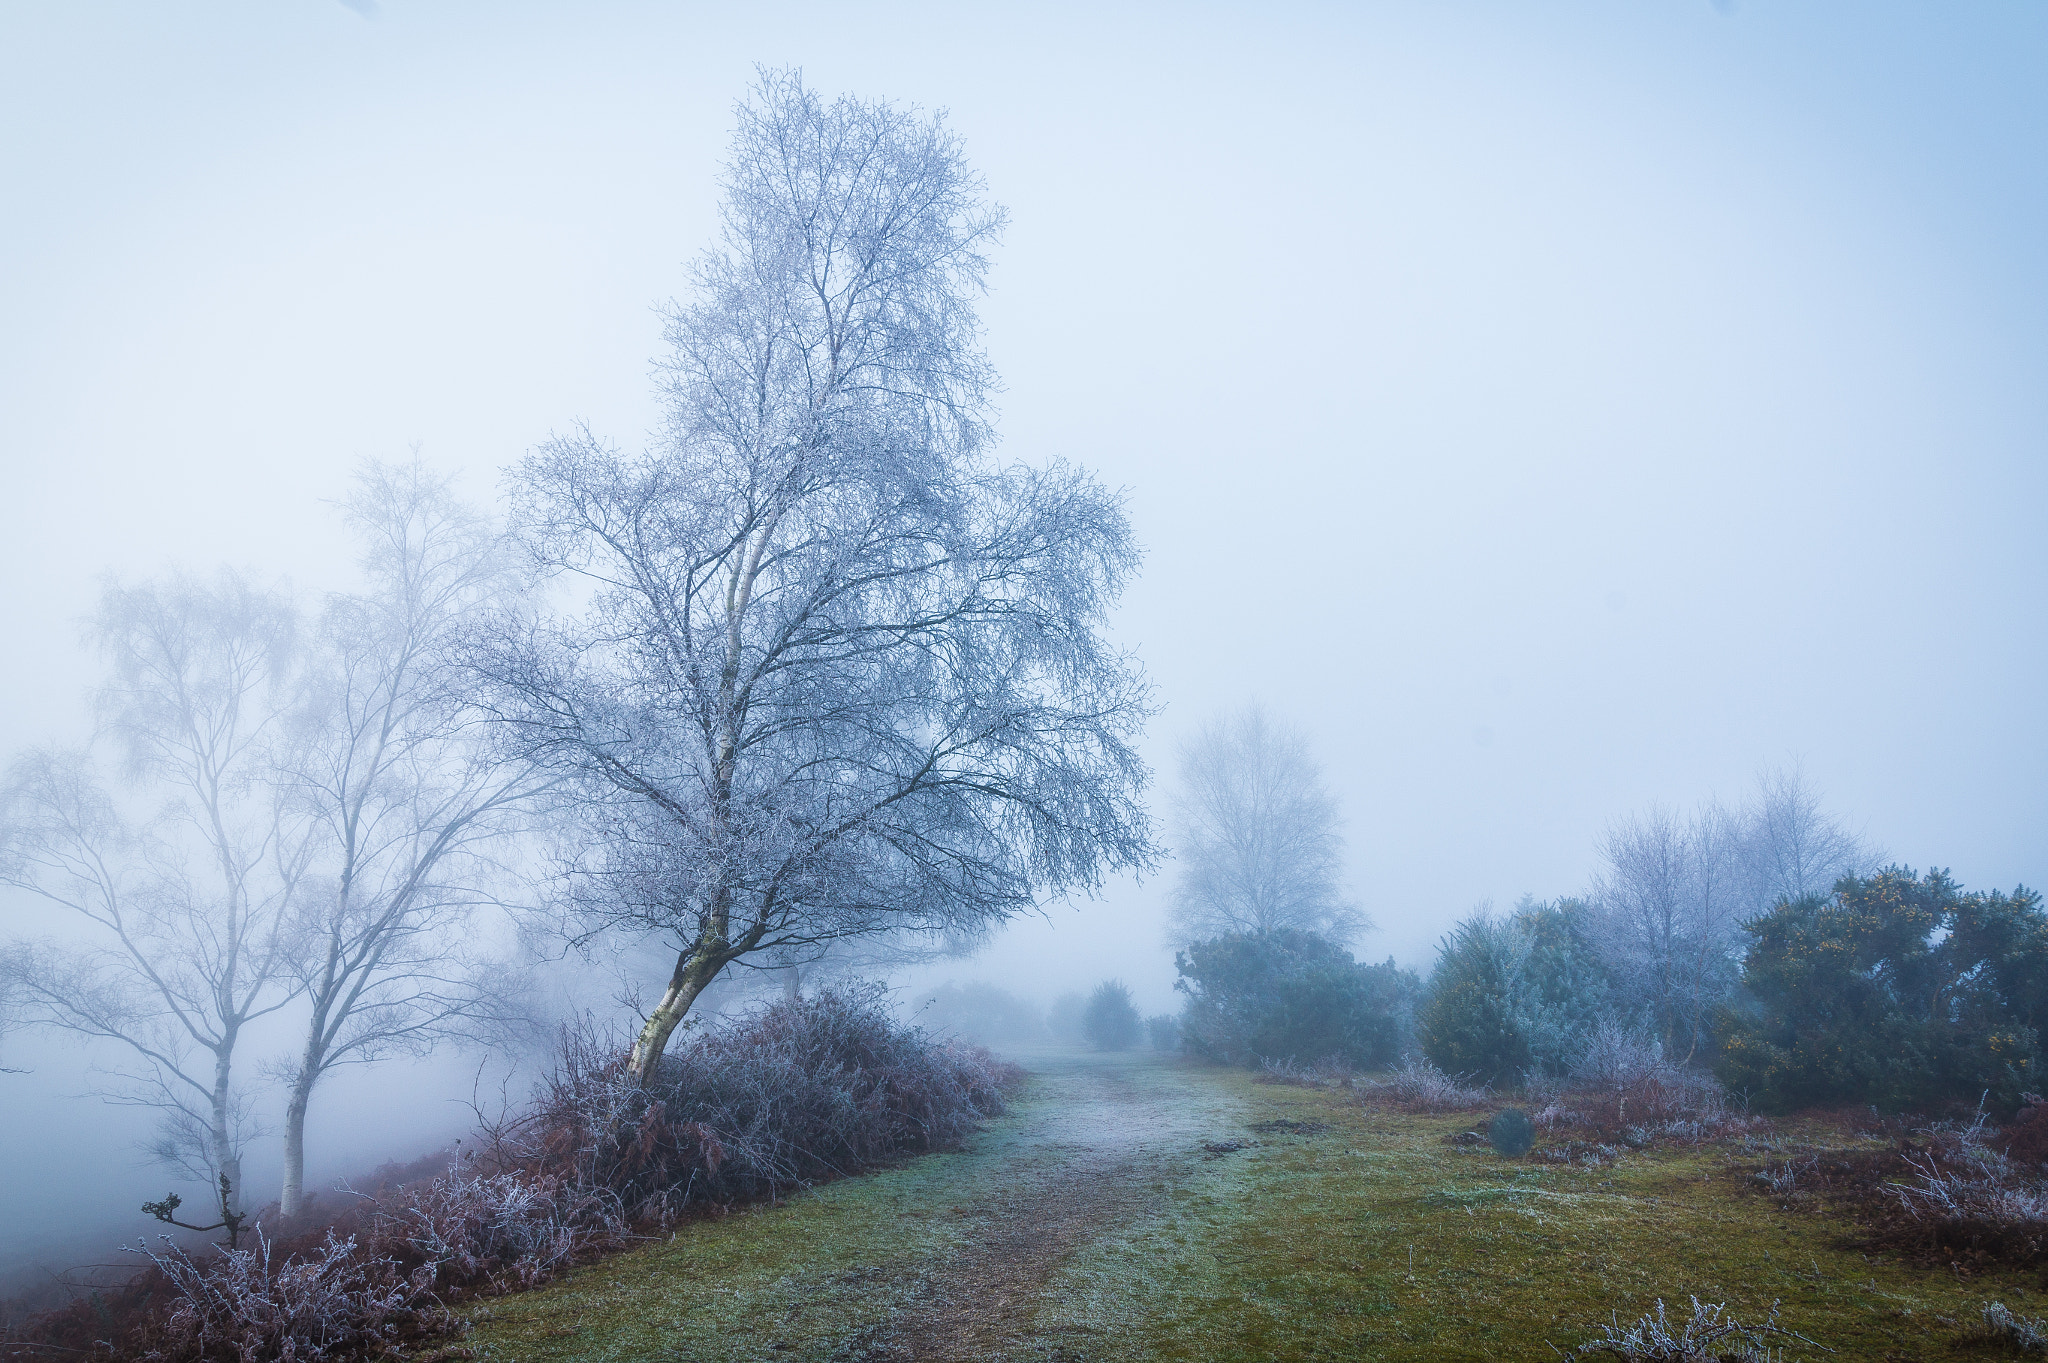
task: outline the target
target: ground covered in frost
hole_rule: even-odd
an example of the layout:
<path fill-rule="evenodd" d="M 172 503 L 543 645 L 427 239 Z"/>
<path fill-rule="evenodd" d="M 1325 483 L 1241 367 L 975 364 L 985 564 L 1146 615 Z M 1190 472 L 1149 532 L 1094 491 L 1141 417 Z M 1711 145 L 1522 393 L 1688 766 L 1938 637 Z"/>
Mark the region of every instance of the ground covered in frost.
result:
<path fill-rule="evenodd" d="M 1413 1359 L 1554 1357 L 1664 1300 L 1681 1316 L 1696 1296 L 1748 1321 L 1778 1308 L 1780 1324 L 1850 1359 L 1996 1356 L 1977 1328 L 1991 1299 L 2036 1316 L 2045 1308 L 2038 1270 L 1975 1271 L 1859 1249 L 1858 1227 L 1816 1202 L 1785 1203 L 1757 1185 L 1758 1155 L 1739 1143 L 1626 1151 L 1598 1165 L 1503 1159 L 1486 1146 L 1455 1142 L 1474 1114 L 1416 1115 L 1358 1103 L 1350 1092 L 1256 1084 L 1248 1074 L 1146 1055 L 1025 1057 L 1034 1075 L 1013 1109 L 957 1153 L 934 1155 L 681 1229 L 676 1236 L 578 1270 L 544 1289 L 475 1306 L 469 1347 L 493 1360 L 892 1360 Z"/>

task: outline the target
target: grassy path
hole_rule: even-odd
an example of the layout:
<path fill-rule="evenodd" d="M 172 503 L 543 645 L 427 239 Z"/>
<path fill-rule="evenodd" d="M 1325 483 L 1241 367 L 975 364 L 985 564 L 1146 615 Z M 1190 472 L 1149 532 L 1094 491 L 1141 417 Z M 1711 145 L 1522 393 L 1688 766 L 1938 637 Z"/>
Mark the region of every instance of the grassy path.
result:
<path fill-rule="evenodd" d="M 1531 1165 L 1443 1141 L 1468 1120 L 1362 1110 L 1335 1094 L 1253 1085 L 1244 1075 L 1147 1057 L 1038 1056 L 1025 1098 L 964 1151 L 821 1187 L 787 1202 L 688 1227 L 676 1238 L 583 1269 L 544 1290 L 480 1305 L 475 1345 L 502 1363 L 560 1360 L 895 1360 L 1550 1359 L 1616 1312 L 1626 1321 L 1658 1297 L 1682 1309 L 1689 1294 L 1759 1317 L 1778 1299 L 1783 1323 L 1856 1360 L 1983 1356 L 1966 1334 L 1987 1298 L 2039 1315 L 2045 1307 L 2032 1274 L 1988 1280 L 1867 1260 L 1846 1244 L 1843 1225 L 1742 1190 L 1739 1172 L 1716 1150 L 1642 1153 L 1600 1170 Z M 1270 1128 L 1275 1121 L 1321 1125 L 1305 1133 Z M 1203 1142 L 1245 1144 L 1219 1155 Z"/>

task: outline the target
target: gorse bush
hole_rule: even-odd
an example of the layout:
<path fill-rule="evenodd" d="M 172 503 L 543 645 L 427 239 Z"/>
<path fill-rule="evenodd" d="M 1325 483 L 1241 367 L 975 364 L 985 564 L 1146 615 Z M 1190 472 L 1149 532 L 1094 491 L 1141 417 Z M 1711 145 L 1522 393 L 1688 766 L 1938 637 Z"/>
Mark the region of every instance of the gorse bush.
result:
<path fill-rule="evenodd" d="M 2034 892 L 1964 894 L 1942 870 L 1920 876 L 1896 866 L 1869 877 L 1845 877 L 1830 896 L 1785 902 L 1746 924 L 1754 939 L 1742 967 L 1752 1006 L 1727 1010 L 1718 1073 L 1730 1087 L 1747 1090 L 1758 1104 L 1776 1109 L 1822 1104 L 1870 1104 L 1886 1110 L 1925 1110 L 1956 1101 L 1974 1104 L 1986 1091 L 2003 1111 L 2016 1109 L 2026 1092 L 2042 1088 L 2040 1030 L 2048 1015 L 2048 917 Z"/>
<path fill-rule="evenodd" d="M 1285 929 L 1262 933 L 1229 935 L 1191 946 L 1176 955 L 1177 989 L 1189 996 L 1182 1019 L 1184 1049 L 1193 1054 L 1230 1064 L 1254 1064 L 1267 1058 L 1318 1062 L 1333 1056 L 1362 1069 L 1383 1068 L 1398 1058 L 1407 1043 L 1419 981 L 1390 960 L 1380 965 L 1360 965 L 1341 947 L 1307 932 Z"/>
<path fill-rule="evenodd" d="M 1130 990 L 1119 981 L 1104 981 L 1090 994 L 1082 1019 L 1082 1035 L 1094 1049 L 1105 1051 L 1126 1051 L 1136 1045 L 1143 1032 L 1144 1024 L 1132 1001 Z"/>
<path fill-rule="evenodd" d="M 1181 1049 L 1181 1023 L 1176 1016 L 1169 1014 L 1158 1014 L 1146 1019 L 1145 1024 L 1148 1040 L 1153 1050 L 1165 1053 L 1175 1053 Z"/>

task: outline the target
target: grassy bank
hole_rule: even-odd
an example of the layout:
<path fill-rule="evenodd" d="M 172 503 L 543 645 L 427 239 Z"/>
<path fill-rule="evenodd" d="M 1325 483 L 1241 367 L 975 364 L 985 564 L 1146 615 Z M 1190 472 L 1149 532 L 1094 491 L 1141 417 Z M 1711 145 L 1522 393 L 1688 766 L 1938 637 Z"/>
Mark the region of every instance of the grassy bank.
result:
<path fill-rule="evenodd" d="M 1754 1161 L 1730 1149 L 1639 1151 L 1598 1169 L 1504 1161 L 1488 1149 L 1444 1142 L 1470 1120 L 1359 1109 L 1340 1094 L 1258 1085 L 1239 1073 L 1141 1057 L 1044 1059 L 1018 1107 L 959 1154 L 930 1156 L 884 1172 L 829 1184 L 785 1202 L 687 1226 L 676 1238 L 588 1267 L 544 1290 L 480 1306 L 472 1344 L 493 1359 L 843 1359 L 954 1355 L 904 1344 L 920 1323 L 1005 1302 L 1012 1321 L 1003 1348 L 957 1356 L 1079 1359 L 1546 1358 L 1585 1339 L 1612 1314 L 1627 1320 L 1660 1296 L 1682 1313 L 1688 1296 L 1727 1303 L 1746 1320 L 1781 1302 L 1781 1323 L 1853 1359 L 1921 1359 L 1981 1351 L 1968 1337 L 1986 1299 L 2038 1314 L 2036 1274 L 1980 1276 L 1868 1258 L 1850 1245 L 1854 1228 L 1822 1213 L 1789 1211 L 1743 1182 Z M 950 1270 L 1064 1190 L 1121 1200 L 1100 1219 L 1069 1215 L 1070 1242 L 1047 1245 L 1051 1267 L 1006 1278 L 1002 1261 L 980 1257 L 967 1277 Z M 1276 1120 L 1325 1125 L 1313 1135 L 1253 1129 Z M 1091 1194 L 1086 1168 L 1116 1180 Z M 1120 1139 L 1141 1144 L 1103 1164 Z M 1203 1143 L 1248 1142 L 1224 1154 Z"/>

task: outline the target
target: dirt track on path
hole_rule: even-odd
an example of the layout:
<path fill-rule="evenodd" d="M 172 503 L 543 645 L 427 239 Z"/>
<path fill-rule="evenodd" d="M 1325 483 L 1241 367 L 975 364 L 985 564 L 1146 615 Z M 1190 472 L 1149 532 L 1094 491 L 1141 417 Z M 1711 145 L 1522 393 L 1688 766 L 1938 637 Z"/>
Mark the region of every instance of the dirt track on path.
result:
<path fill-rule="evenodd" d="M 1174 1187 L 1206 1158 L 1201 1142 L 1228 1128 L 1228 1114 L 1194 1101 L 1170 1071 L 1110 1066 L 1065 1058 L 1034 1066 L 1043 1094 L 1014 1136 L 1015 1156 L 1000 1167 L 1000 1186 L 954 1212 L 969 1218 L 966 1248 L 927 1269 L 899 1312 L 841 1357 L 883 1363 L 937 1363 L 942 1360 L 1081 1360 L 1092 1356 L 1086 1344 L 1044 1317 L 1059 1301 L 1051 1283 L 1063 1264 L 1102 1234 L 1162 1212 Z"/>

